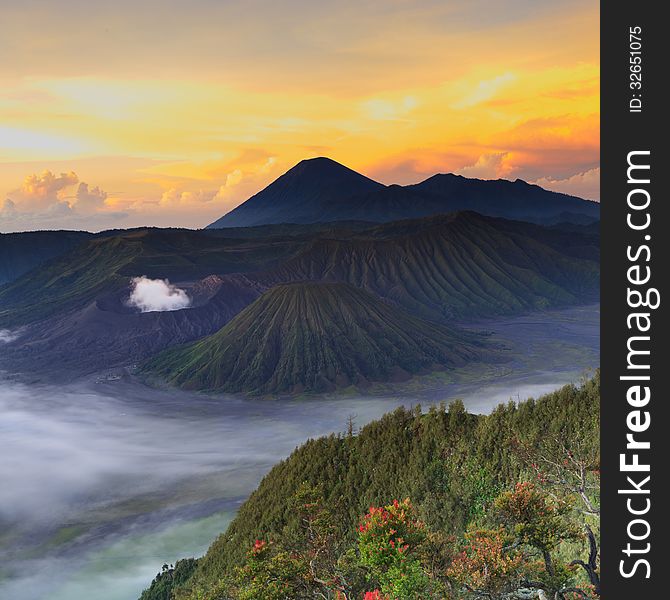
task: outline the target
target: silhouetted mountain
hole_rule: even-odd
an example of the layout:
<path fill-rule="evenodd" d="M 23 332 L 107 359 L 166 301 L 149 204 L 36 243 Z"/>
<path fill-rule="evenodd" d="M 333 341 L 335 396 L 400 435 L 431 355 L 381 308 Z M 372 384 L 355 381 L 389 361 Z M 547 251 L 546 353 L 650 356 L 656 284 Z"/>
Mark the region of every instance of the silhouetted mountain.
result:
<path fill-rule="evenodd" d="M 317 158 L 301 162 L 260 192 L 209 226 L 209 228 L 239 227 L 283 223 L 308 223 L 342 221 L 363 221 L 382 222 L 423 217 L 463 210 L 470 210 L 486 215 L 546 224 L 565 222 L 587 224 L 599 219 L 600 204 L 571 196 L 546 190 L 518 179 L 514 181 L 469 179 L 455 174 L 437 174 L 420 183 L 406 186 L 379 184 L 327 158 Z"/>
<path fill-rule="evenodd" d="M 325 220 L 320 216 L 335 203 L 385 187 L 384 186 L 328 158 L 315 158 L 302 161 L 264 189 L 211 225 L 210 228 L 229 227 L 244 227 L 275 223 L 313 223 Z"/>
<path fill-rule="evenodd" d="M 495 216 L 544 224 L 551 224 L 563 221 L 570 222 L 588 223 L 599 219 L 600 207 L 598 203 L 584 200 L 580 198 L 546 190 L 539 186 L 530 184 L 520 179 L 514 181 L 469 179 L 459 175 L 449 174 L 437 174 L 418 184 L 407 186 L 407 190 L 433 200 L 435 207 L 442 206 L 441 212 L 449 212 L 461 210 L 470 210 L 486 215 Z"/>
<path fill-rule="evenodd" d="M 416 373 L 463 364 L 482 356 L 483 341 L 477 336 L 434 323 L 428 323 L 383 302 L 369 293 L 347 284 L 312 282 L 276 286 L 264 294 L 215 334 L 188 346 L 165 351 L 149 362 L 144 370 L 187 389 L 258 394 L 291 393 L 306 391 L 322 392 L 352 385 L 364 386 L 373 381 L 403 380 Z"/>

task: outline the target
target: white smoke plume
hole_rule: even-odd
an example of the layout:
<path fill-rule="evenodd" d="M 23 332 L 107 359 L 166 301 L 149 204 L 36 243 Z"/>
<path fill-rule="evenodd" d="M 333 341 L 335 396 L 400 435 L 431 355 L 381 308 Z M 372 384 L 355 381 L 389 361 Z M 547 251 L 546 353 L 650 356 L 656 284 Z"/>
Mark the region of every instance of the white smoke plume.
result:
<path fill-rule="evenodd" d="M 168 279 L 151 279 L 144 276 L 132 278 L 133 289 L 127 302 L 128 306 L 135 307 L 141 310 L 141 312 L 172 311 L 178 310 L 190 307 L 191 300 L 185 291 L 170 283 Z"/>
<path fill-rule="evenodd" d="M 18 334 L 6 329 L 0 329 L 0 344 L 5 343 L 10 343 L 18 338 Z"/>

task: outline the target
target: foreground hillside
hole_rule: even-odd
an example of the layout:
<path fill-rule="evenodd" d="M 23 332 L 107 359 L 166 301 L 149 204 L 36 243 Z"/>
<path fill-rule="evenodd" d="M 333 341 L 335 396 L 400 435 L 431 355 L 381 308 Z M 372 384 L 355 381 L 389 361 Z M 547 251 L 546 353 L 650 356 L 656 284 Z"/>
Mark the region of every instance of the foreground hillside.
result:
<path fill-rule="evenodd" d="M 142 600 L 173 598 L 184 600 L 339 598 L 391 598 L 405 600 L 420 598 L 538 598 L 537 589 L 566 597 L 594 598 L 599 591 L 598 545 L 599 423 L 600 379 L 599 374 L 579 387 L 567 386 L 540 399 L 501 406 L 488 416 L 468 415 L 459 402 L 427 412 L 399 409 L 360 430 L 309 441 L 276 466 L 263 480 L 228 528 L 199 560 L 178 562 L 176 570 L 166 569 L 142 596 Z M 527 595 L 509 595 L 523 589 Z"/>
<path fill-rule="evenodd" d="M 269 290 L 215 334 L 191 345 L 166 351 L 150 361 L 144 369 L 186 389 L 260 394 L 304 391 L 319 392 L 330 391 L 338 387 L 363 386 L 372 381 L 405 380 L 411 375 L 434 369 L 458 366 L 494 353 L 484 351 L 484 339 L 440 324 L 429 323 L 387 304 L 365 291 L 344 283 L 310 282 L 278 285 Z"/>

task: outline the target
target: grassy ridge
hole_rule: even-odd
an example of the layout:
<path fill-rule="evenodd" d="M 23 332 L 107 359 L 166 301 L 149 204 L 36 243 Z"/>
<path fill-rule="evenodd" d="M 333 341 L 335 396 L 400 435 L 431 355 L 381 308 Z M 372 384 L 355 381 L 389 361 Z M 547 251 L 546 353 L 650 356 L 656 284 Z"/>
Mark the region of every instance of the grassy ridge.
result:
<path fill-rule="evenodd" d="M 414 314 L 434 320 L 502 315 L 579 303 L 597 299 L 599 284 L 598 243 L 596 236 L 584 236 L 551 230 L 530 224 L 505 221 L 467 212 L 380 226 L 346 239 L 317 239 L 301 253 L 260 278 L 270 284 L 299 280 L 320 280 L 345 281 L 400 305 Z"/>
<path fill-rule="evenodd" d="M 52 260 L 0 289 L 0 326 L 9 327 L 26 324 L 82 307 L 109 291 L 118 289 L 126 285 L 130 277 L 143 275 L 174 280 L 196 280 L 214 273 L 221 274 L 256 270 L 276 261 L 286 253 L 293 254 L 297 243 L 289 239 L 286 243 L 275 240 L 269 243 L 223 238 L 196 231 L 163 229 L 139 229 L 93 239 L 72 251 Z"/>
<path fill-rule="evenodd" d="M 209 391 L 244 392 L 255 394 L 310 391 L 320 392 L 351 385 L 363 385 L 370 381 L 384 381 L 401 378 L 433 368 L 460 365 L 484 355 L 483 340 L 473 335 L 455 331 L 447 326 L 427 323 L 383 302 L 366 292 L 347 284 L 310 282 L 279 285 L 268 291 L 215 334 L 186 347 L 168 350 L 149 362 L 144 369 L 182 387 Z"/>

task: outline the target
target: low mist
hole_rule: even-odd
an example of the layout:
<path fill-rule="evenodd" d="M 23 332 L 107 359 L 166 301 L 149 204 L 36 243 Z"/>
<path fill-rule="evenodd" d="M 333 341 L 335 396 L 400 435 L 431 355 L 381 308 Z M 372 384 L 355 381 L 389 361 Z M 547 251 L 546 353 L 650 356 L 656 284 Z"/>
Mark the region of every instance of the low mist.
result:
<path fill-rule="evenodd" d="M 183 290 L 170 283 L 168 279 L 151 279 L 144 276 L 132 278 L 132 290 L 126 304 L 131 307 L 137 308 L 142 312 L 174 311 L 190 307 L 191 301 L 187 293 Z"/>
<path fill-rule="evenodd" d="M 241 503 L 275 463 L 308 438 L 346 429 L 347 416 L 357 414 L 356 423 L 362 425 L 401 404 L 400 400 L 326 400 L 319 402 L 275 402 L 206 397 L 175 391 L 158 391 L 131 383 L 93 384 L 66 387 L 23 385 L 0 381 L 0 530 L 0 560 L 9 578 L 0 581 L 0 597 L 16 600 L 135 600 L 164 563 L 189 555 L 201 554 L 224 529 Z"/>

